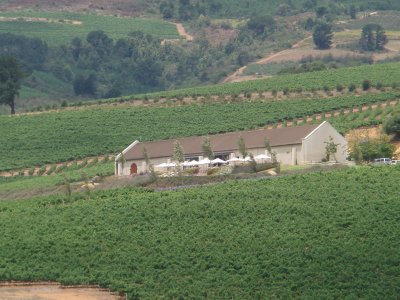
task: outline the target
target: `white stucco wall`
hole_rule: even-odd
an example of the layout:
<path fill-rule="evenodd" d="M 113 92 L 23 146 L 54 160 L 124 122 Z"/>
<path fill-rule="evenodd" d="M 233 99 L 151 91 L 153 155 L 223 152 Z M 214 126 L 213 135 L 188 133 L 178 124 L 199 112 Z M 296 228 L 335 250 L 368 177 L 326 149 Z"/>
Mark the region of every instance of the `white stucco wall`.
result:
<path fill-rule="evenodd" d="M 321 162 L 326 156 L 326 143 L 324 142 L 329 142 L 329 137 L 333 138 L 334 143 L 338 144 L 338 149 L 336 155 L 336 160 L 341 163 L 346 162 L 347 152 L 347 141 L 341 134 L 337 132 L 335 128 L 327 122 L 324 122 L 304 139 L 302 144 L 303 146 L 303 159 L 305 163 Z M 335 160 L 332 156 L 330 160 Z"/>
<path fill-rule="evenodd" d="M 277 161 L 284 165 L 292 165 L 301 164 L 303 163 L 302 156 L 302 148 L 301 144 L 297 144 L 299 145 L 291 145 L 275 147 L 272 147 L 272 150 L 276 152 L 277 157 Z"/>

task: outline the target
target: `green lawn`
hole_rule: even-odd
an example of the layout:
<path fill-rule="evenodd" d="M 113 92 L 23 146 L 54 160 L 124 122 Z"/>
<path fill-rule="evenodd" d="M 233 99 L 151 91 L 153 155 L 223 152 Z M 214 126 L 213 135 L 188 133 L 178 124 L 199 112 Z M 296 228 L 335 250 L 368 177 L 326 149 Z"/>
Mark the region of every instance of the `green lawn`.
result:
<path fill-rule="evenodd" d="M 270 180 L 233 181 L 213 186 L 161 193 L 139 190 L 126 189 L 95 193 L 90 200 L 79 200 L 62 204 L 63 198 L 55 197 L 24 201 L 0 201 L 0 281 L 59 281 L 65 284 L 97 284 L 128 294 L 129 299 L 368 299 L 397 299 L 400 292 L 399 248 L 400 240 L 400 201 L 397 190 L 400 167 L 389 166 L 348 169 L 334 172 L 291 176 Z"/>
<path fill-rule="evenodd" d="M 0 17 L 9 18 L 20 18 L 16 20 L 4 19 L 0 22 L 0 33 L 5 33 L 7 32 L 40 38 L 44 40 L 50 45 L 68 44 L 74 37 L 79 37 L 85 39 L 89 32 L 97 30 L 103 30 L 106 34 L 115 39 L 127 37 L 127 34 L 134 31 L 141 31 L 162 38 L 179 38 L 175 25 L 156 19 L 132 18 L 90 14 L 85 14 L 62 12 L 13 11 L 15 12 L 1 12 Z M 27 18 L 36 18 L 29 22 Z M 78 22 L 74 25 L 72 21 Z M 36 19 L 41 18 L 45 20 Z"/>

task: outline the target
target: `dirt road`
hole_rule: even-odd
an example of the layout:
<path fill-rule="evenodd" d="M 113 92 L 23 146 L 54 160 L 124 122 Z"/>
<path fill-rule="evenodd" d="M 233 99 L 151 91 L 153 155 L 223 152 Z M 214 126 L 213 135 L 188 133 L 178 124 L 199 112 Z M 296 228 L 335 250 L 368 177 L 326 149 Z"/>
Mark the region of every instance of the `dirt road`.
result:
<path fill-rule="evenodd" d="M 3 300 L 118 300 L 125 299 L 114 295 L 107 290 L 103 290 L 92 288 L 63 288 L 58 285 L 37 285 L 33 286 L 0 286 L 0 299 Z"/>
<path fill-rule="evenodd" d="M 258 64 L 265 64 L 272 60 L 273 59 L 278 56 L 281 56 L 294 49 L 300 47 L 301 44 L 309 39 L 311 39 L 311 35 L 292 45 L 292 47 L 272 54 L 270 54 L 263 58 L 253 63 Z M 222 83 L 235 82 L 242 81 L 237 78 L 238 77 L 243 74 L 243 73 L 247 67 L 248 66 L 243 66 L 227 77 L 222 81 Z M 250 79 L 249 77 L 246 77 L 246 81 Z M 257 78 L 252 78 L 252 79 L 256 79 Z"/>
<path fill-rule="evenodd" d="M 193 41 L 194 37 L 186 32 L 186 30 L 183 25 L 182 23 L 174 23 L 176 26 L 178 32 L 180 36 L 184 37 L 187 41 Z"/>

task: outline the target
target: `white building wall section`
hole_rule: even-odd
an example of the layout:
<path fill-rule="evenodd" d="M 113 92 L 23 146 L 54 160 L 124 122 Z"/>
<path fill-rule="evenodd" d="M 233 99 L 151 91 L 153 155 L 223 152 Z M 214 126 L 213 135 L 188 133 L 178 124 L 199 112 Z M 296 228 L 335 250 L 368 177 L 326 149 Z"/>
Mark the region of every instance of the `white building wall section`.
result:
<path fill-rule="evenodd" d="M 302 148 L 301 144 L 295 144 L 293 145 L 288 145 L 284 146 L 272 147 L 272 151 L 276 152 L 277 161 L 284 165 L 293 165 L 302 164 L 303 160 L 301 159 L 302 155 Z"/>
<path fill-rule="evenodd" d="M 303 157 L 304 163 L 321 162 L 326 156 L 326 143 L 324 142 L 329 142 L 331 136 L 334 143 L 338 144 L 337 148 L 337 152 L 335 156 L 337 161 L 341 163 L 346 162 L 347 154 L 347 142 L 345 138 L 331 125 L 327 122 L 324 122 L 312 132 L 305 138 L 303 140 Z M 332 156 L 330 160 L 335 160 Z"/>

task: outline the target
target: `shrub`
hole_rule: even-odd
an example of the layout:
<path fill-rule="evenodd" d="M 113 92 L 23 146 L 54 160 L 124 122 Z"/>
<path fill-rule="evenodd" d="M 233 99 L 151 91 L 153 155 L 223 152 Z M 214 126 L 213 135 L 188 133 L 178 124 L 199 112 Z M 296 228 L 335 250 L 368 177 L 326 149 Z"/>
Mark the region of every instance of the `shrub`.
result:
<path fill-rule="evenodd" d="M 33 176 L 35 171 L 35 167 L 33 167 L 29 169 L 28 174 L 29 176 Z"/>
<path fill-rule="evenodd" d="M 283 90 L 283 94 L 286 95 L 290 94 L 289 93 L 289 88 L 285 87 Z"/>
<path fill-rule="evenodd" d="M 379 90 L 383 90 L 384 88 L 384 87 L 383 83 L 379 82 L 376 84 L 376 88 Z"/>
<path fill-rule="evenodd" d="M 389 118 L 384 122 L 383 127 L 383 131 L 387 134 L 392 134 L 394 135 L 396 139 L 400 139 L 400 114 L 397 114 Z"/>
<path fill-rule="evenodd" d="M 38 171 L 38 175 L 40 176 L 44 174 L 46 171 L 46 165 L 43 165 Z"/>
<path fill-rule="evenodd" d="M 336 90 L 339 92 L 342 92 L 344 89 L 343 85 L 339 84 L 336 86 Z"/>
<path fill-rule="evenodd" d="M 209 168 L 207 171 L 207 175 L 209 176 L 214 175 L 219 172 L 219 168 Z"/>
<path fill-rule="evenodd" d="M 195 168 L 190 168 L 186 169 L 183 171 L 183 175 L 193 175 L 198 174 L 199 170 L 199 168 L 197 167 Z"/>
<path fill-rule="evenodd" d="M 348 91 L 350 92 L 354 92 L 356 89 L 356 85 L 354 84 L 350 84 L 348 87 Z"/>
<path fill-rule="evenodd" d="M 362 87 L 363 91 L 366 91 L 370 89 L 371 88 L 371 84 L 370 80 L 367 80 L 367 79 L 362 82 Z"/>

